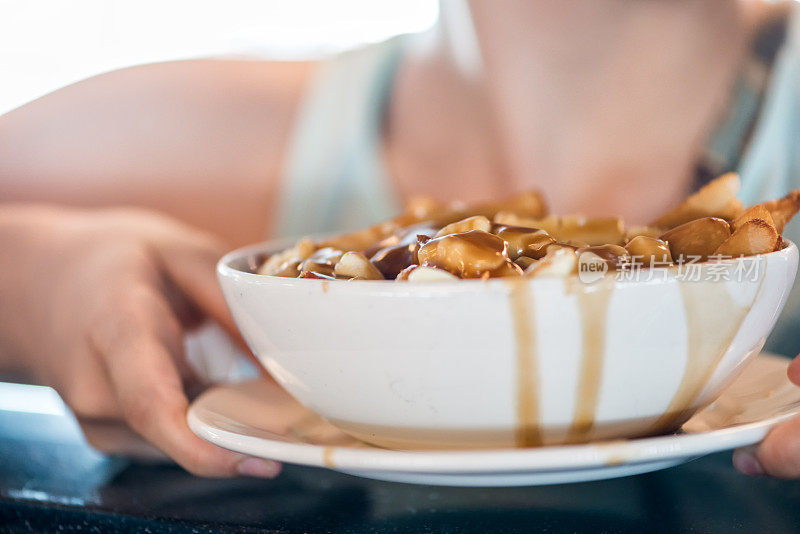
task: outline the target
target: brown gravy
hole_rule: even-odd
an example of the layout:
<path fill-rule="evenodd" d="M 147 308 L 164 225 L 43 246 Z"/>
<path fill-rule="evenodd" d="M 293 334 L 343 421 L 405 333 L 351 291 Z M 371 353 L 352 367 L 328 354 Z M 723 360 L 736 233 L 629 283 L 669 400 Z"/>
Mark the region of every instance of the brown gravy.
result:
<path fill-rule="evenodd" d="M 617 245 L 600 245 L 596 246 L 582 247 L 577 249 L 576 252 L 579 255 L 584 252 L 590 252 L 596 255 L 606 262 L 611 270 L 616 270 L 623 266 L 625 262 L 629 260 L 630 256 L 625 248 Z"/>
<path fill-rule="evenodd" d="M 614 278 L 606 277 L 590 288 L 577 291 L 577 299 L 581 321 L 582 337 L 582 356 L 573 421 L 568 431 L 566 442 L 575 443 L 587 441 L 593 428 L 601 384 L 605 354 L 607 313 L 614 286 Z"/>
<path fill-rule="evenodd" d="M 336 467 L 335 462 L 333 460 L 333 454 L 335 449 L 332 447 L 325 447 L 322 453 L 323 459 L 323 463 L 326 467 L 331 468 Z"/>
<path fill-rule="evenodd" d="M 539 396 L 540 392 L 540 382 L 538 374 L 538 361 L 536 353 L 534 317 L 528 284 L 524 281 L 509 280 L 511 312 L 515 335 L 517 367 L 516 371 L 517 391 L 516 407 L 517 421 L 515 436 L 516 447 L 531 447 L 541 445 Z"/>
<path fill-rule="evenodd" d="M 614 278 L 606 277 L 591 289 L 577 290 L 572 283 L 568 284 L 567 294 L 577 293 L 583 335 L 581 367 L 573 422 L 568 430 L 566 441 L 572 443 L 587 441 L 592 430 L 599 396 L 605 352 L 605 336 L 607 313 L 614 286 Z M 516 447 L 538 446 L 543 444 L 539 406 L 540 384 L 533 311 L 530 300 L 530 294 L 524 281 L 509 281 L 511 309 L 516 341 L 517 369 L 517 406 Z"/>
<path fill-rule="evenodd" d="M 688 417 L 691 407 L 707 384 L 758 296 L 764 279 L 763 274 L 752 302 L 747 306 L 736 305 L 723 282 L 680 283 L 679 288 L 685 311 L 688 333 L 687 364 L 679 387 L 665 411 L 647 434 L 661 433 L 675 429 Z M 596 415 L 605 357 L 605 335 L 608 309 L 614 288 L 614 277 L 607 277 L 592 287 L 579 289 L 577 280 L 566 279 L 566 294 L 575 294 L 578 302 L 582 333 L 582 355 L 575 410 L 565 443 L 577 443 L 590 441 Z M 531 300 L 525 281 L 509 280 L 511 309 L 516 341 L 517 373 L 517 412 L 516 447 L 538 446 L 543 443 L 539 407 L 540 382 L 535 340 L 535 326 Z M 713 349 L 708 351 L 709 336 L 713 336 Z"/>
<path fill-rule="evenodd" d="M 555 239 L 551 237 L 548 233 L 542 230 L 528 228 L 508 225 L 494 225 L 493 230 L 498 236 L 506 241 L 508 245 L 508 256 L 514 260 L 522 256 L 526 256 L 535 259 L 541 259 L 546 253 L 548 246 L 555 243 Z"/>
<path fill-rule="evenodd" d="M 523 273 L 520 268 L 512 262 L 508 256 L 506 242 L 501 238 L 492 234 L 478 230 L 446 235 L 432 239 L 424 243 L 417 252 L 417 258 L 420 264 L 442 269 L 462 278 L 478 278 L 497 277 L 515 275 L 519 276 Z"/>
<path fill-rule="evenodd" d="M 651 433 L 661 433 L 675 430 L 687 419 L 692 406 L 707 384 L 761 291 L 764 279 L 763 273 L 752 302 L 747 306 L 742 306 L 735 303 L 723 282 L 703 282 L 679 284 L 685 312 L 687 328 L 687 362 L 680 385 L 662 416 L 658 418 L 652 427 Z M 713 335 L 713 350 L 703 350 L 703 344 Z"/>

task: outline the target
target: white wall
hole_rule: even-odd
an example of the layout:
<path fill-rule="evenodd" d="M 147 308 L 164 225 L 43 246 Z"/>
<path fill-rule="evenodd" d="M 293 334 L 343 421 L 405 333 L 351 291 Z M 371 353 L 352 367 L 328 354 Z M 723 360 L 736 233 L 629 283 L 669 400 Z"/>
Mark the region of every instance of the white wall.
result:
<path fill-rule="evenodd" d="M 312 56 L 382 39 L 395 34 L 424 29 L 435 21 L 438 10 L 435 0 L 0 0 L 0 114 L 60 87 L 95 74 L 134 64 L 182 58 L 227 55 L 261 55 L 272 58 L 287 59 Z"/>

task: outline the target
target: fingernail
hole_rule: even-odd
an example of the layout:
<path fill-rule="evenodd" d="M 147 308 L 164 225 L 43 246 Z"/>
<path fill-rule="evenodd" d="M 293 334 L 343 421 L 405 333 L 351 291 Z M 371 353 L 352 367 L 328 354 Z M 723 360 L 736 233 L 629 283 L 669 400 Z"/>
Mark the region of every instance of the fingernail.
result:
<path fill-rule="evenodd" d="M 237 465 L 237 470 L 239 474 L 250 477 L 269 478 L 274 478 L 281 472 L 281 464 L 273 461 L 252 457 L 249 457 L 240 461 Z"/>
<path fill-rule="evenodd" d="M 734 452 L 733 459 L 733 466 L 740 472 L 749 476 L 764 476 L 765 471 L 756 458 L 755 455 L 750 452 L 742 450 L 738 450 Z"/>

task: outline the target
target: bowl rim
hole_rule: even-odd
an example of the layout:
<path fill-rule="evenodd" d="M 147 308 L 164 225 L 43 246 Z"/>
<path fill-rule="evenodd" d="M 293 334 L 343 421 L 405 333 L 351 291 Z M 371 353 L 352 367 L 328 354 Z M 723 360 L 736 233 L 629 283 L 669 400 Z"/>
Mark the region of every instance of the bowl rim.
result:
<path fill-rule="evenodd" d="M 246 271 L 233 267 L 232 263 L 257 254 L 264 254 L 284 249 L 296 242 L 297 238 L 283 238 L 249 245 L 232 250 L 219 259 L 216 270 L 218 277 L 233 280 L 250 285 L 267 285 L 310 289 L 317 288 L 326 293 L 333 288 L 346 288 L 347 292 L 359 291 L 395 294 L 455 292 L 474 292 L 477 288 L 498 289 L 508 292 L 521 286 L 529 286 L 533 287 L 563 285 L 567 280 L 573 280 L 571 290 L 591 293 L 604 285 L 599 283 L 582 283 L 575 274 L 565 277 L 508 278 L 478 279 L 464 279 L 419 283 L 399 283 L 394 280 L 362 280 L 342 281 L 292 278 L 263 275 Z M 783 258 L 798 257 L 798 250 L 793 241 L 784 238 L 785 247 L 780 250 L 767 253 L 696 264 L 703 269 L 713 265 L 724 265 L 731 266 L 745 259 L 757 258 L 761 261 L 767 261 L 771 258 Z M 678 283 L 683 281 L 677 275 L 678 267 L 674 265 L 664 270 L 666 275 L 656 276 L 649 280 L 617 280 L 614 276 L 604 278 L 614 280 L 615 288 Z"/>

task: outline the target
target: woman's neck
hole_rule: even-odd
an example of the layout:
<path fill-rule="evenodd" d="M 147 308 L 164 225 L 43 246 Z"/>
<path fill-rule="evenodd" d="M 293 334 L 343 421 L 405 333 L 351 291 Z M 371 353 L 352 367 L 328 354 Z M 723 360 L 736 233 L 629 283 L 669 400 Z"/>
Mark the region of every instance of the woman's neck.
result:
<path fill-rule="evenodd" d="M 729 95 L 741 61 L 747 34 L 738 3 L 726 0 L 651 2 L 620 0 L 580 1 L 502 0 L 510 5 L 504 10 L 480 1 L 473 2 L 477 33 L 481 43 L 490 103 L 505 134 L 503 141 L 516 186 L 522 187 L 534 180 L 542 184 L 557 209 L 597 214 L 625 213 L 631 219 L 644 220 L 685 193 L 699 149 Z M 507 54 L 511 45 L 524 53 Z"/>
<path fill-rule="evenodd" d="M 455 69 L 445 45 L 436 52 L 410 60 L 398 82 L 396 113 L 392 113 L 392 138 L 402 142 L 404 130 L 426 131 L 431 143 L 417 143 L 415 150 L 427 164 L 413 171 L 419 175 L 407 183 L 438 183 L 454 197 L 499 194 L 502 190 L 541 187 L 556 211 L 595 214 L 622 214 L 632 220 L 643 221 L 683 196 L 688 186 L 697 154 L 728 98 L 740 65 L 754 17 L 748 4 L 726 0 L 650 2 L 623 0 L 492 0 L 474 0 L 471 5 L 483 66 L 481 79 L 475 80 Z M 436 174 L 425 176 L 427 168 L 436 168 Z M 438 114 L 435 124 L 430 124 L 431 113 Z M 446 137 L 446 143 L 433 138 Z"/>

